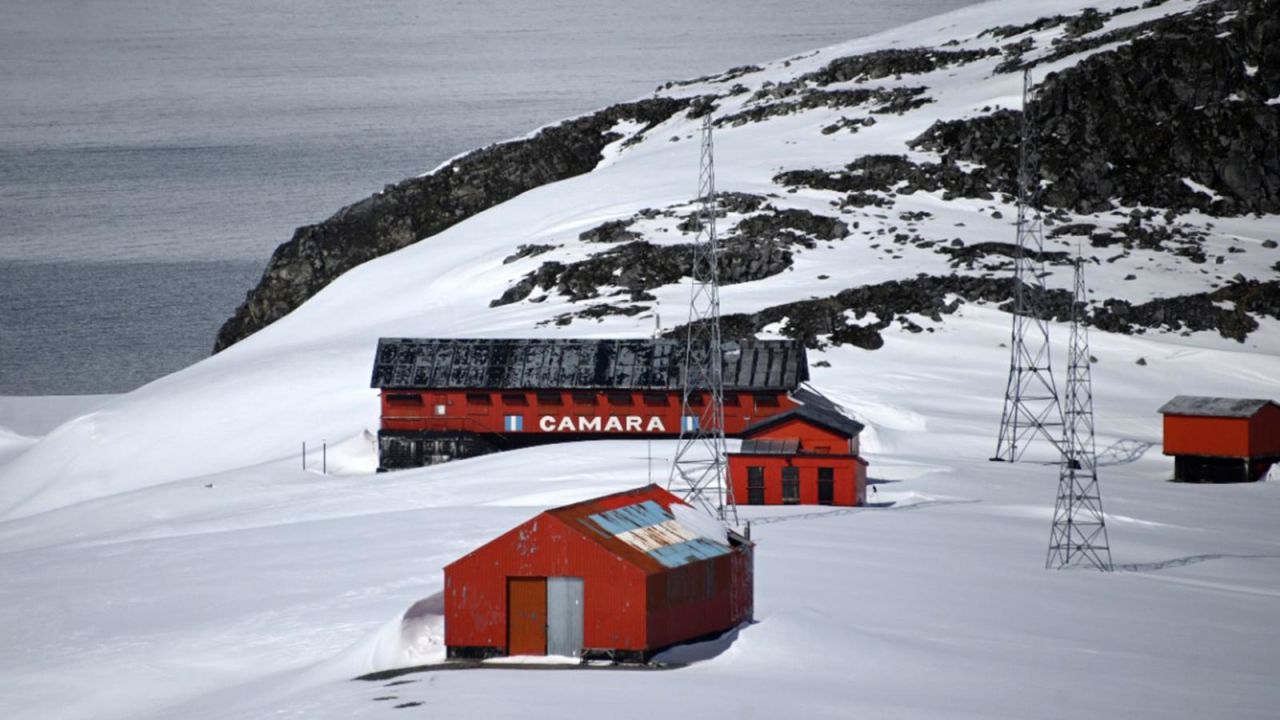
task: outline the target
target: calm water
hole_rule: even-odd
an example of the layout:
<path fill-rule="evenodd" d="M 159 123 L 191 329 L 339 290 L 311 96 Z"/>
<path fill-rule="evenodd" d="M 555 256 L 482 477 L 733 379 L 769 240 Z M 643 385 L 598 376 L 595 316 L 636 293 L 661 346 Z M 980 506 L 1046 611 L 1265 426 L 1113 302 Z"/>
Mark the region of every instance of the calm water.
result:
<path fill-rule="evenodd" d="M 299 225 L 314 222 L 383 185 L 428 170 L 455 154 L 582 112 L 646 94 L 660 83 L 802 52 L 972 3 L 968 0 L 889 1 L 689 0 L 567 2 L 408 0 L 342 2 L 286 0 L 195 3 L 178 0 L 6 0 L 0 7 L 0 395 L 125 391 L 207 355 L 217 328 L 254 284 L 270 252 Z"/>

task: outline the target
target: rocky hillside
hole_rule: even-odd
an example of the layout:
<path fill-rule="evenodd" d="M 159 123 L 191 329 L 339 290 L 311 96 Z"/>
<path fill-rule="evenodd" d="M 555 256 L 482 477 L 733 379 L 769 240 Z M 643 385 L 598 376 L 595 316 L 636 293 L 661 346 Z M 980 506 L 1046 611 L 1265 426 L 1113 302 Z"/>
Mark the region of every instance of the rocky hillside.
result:
<path fill-rule="evenodd" d="M 696 119 L 710 111 L 719 133 L 790 138 L 776 146 L 760 145 L 754 164 L 770 170 L 720 174 L 724 284 L 756 288 L 798 284 L 781 278 L 816 267 L 842 268 L 813 274 L 783 304 L 739 303 L 727 292 L 726 320 L 744 334 L 770 328 L 813 344 L 846 342 L 874 350 L 888 327 L 919 333 L 969 301 L 1003 305 L 1012 295 L 1008 274 L 1019 135 L 1021 71 L 1030 68 L 1036 87 L 1028 108 L 1041 184 L 1050 269 L 1068 262 L 1078 248 L 1097 265 L 1101 283 L 1091 311 L 1095 326 L 1113 332 L 1212 332 L 1243 342 L 1263 318 L 1280 318 L 1280 257 L 1269 216 L 1280 212 L 1280 0 L 1149 1 L 1139 5 L 1110 4 L 963 32 L 931 46 L 881 48 L 844 56 L 827 51 L 660 87 L 652 98 L 617 106 L 461 157 L 429 175 L 404 181 L 297 233 L 273 255 L 261 281 L 217 335 L 219 351 L 287 314 L 351 267 L 408 246 L 533 188 L 587 173 L 645 152 L 645 147 L 688 140 Z M 655 292 L 689 275 L 689 244 L 696 230 L 692 198 L 619 215 L 581 230 L 513 244 L 500 272 L 510 276 L 506 290 L 489 299 L 494 311 L 557 299 L 541 321 L 561 326 L 616 315 L 658 314 Z M 1065 313 L 1066 291 L 1051 292 L 1050 305 Z"/>

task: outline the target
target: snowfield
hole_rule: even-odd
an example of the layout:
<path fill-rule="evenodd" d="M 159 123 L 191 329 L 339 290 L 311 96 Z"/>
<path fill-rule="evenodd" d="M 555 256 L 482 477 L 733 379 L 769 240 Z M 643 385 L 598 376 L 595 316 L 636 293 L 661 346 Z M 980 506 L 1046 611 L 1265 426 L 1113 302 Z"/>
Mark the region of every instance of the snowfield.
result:
<path fill-rule="evenodd" d="M 0 715 L 15 718 L 346 718 L 458 714 L 487 716 L 1017 718 L 1100 717 L 1274 718 L 1280 705 L 1280 470 L 1256 485 L 1188 486 L 1169 483 L 1173 462 L 1161 455 L 1159 406 L 1175 394 L 1280 398 L 1280 322 L 1264 319 L 1244 344 L 1209 333 L 1091 334 L 1103 499 L 1117 573 L 1043 570 L 1058 471 L 1043 446 L 1018 465 L 991 462 L 1008 364 L 1009 316 L 989 305 L 967 304 L 941 322 L 915 317 L 923 332 L 889 329 L 879 351 L 843 346 L 810 352 L 812 384 L 867 424 L 862 443 L 875 485 L 867 508 L 741 508 L 756 541 L 756 621 L 725 640 L 672 651 L 688 668 L 664 671 L 555 671 L 490 669 L 406 675 L 398 681 L 351 681 L 362 673 L 441 659 L 442 566 L 545 508 L 665 479 L 673 444 L 608 441 L 537 448 L 396 473 L 373 475 L 378 402 L 368 383 L 378 336 L 636 336 L 684 322 L 688 286 L 659 287 L 651 312 L 557 325 L 545 321 L 584 307 L 556 294 L 491 309 L 488 303 L 542 261 L 580 259 L 600 250 L 577 241 L 578 233 L 646 209 L 688 205 L 697 187 L 697 121 L 681 114 L 625 148 L 620 141 L 593 173 L 530 191 L 431 238 L 349 272 L 288 317 L 218 355 L 126 395 L 80 401 L 0 398 Z M 821 134 L 842 112 L 823 108 L 716 131 L 718 189 L 765 194 L 778 206 L 831 214 L 834 193 L 804 189 L 792 194 L 770 180 L 781 169 L 838 168 L 861 154 L 898 152 L 934 121 L 1018 104 L 1021 76 L 991 73 L 996 57 L 924 74 L 875 81 L 879 87 L 926 85 L 933 103 L 851 133 Z M 745 312 L 885 280 L 952 272 L 944 256 L 910 247 L 876 248 L 876 231 L 900 224 L 899 212 L 928 211 L 917 232 L 932 240 L 1013 241 L 1013 206 L 920 193 L 899 196 L 893 209 L 862 208 L 840 218 L 861 225 L 848 239 L 798 252 L 791 271 L 723 289 L 724 312 Z M 1280 252 L 1260 245 L 1280 234 L 1278 217 L 1209 218 L 1191 214 L 1178 221 L 1213 226 L 1204 248 L 1227 259 L 1207 274 L 1166 254 L 1136 250 L 1125 261 L 1090 265 L 1088 281 L 1099 297 L 1149 298 L 1204 291 L 1236 274 L 1266 280 Z M 959 41 L 959 48 L 984 46 L 986 27 L 1122 3 L 1055 0 L 1030 9 L 999 0 L 765 67 L 738 80 L 754 90 L 870 49 Z M 1196 6 L 1175 0 L 1113 18 L 1107 30 Z M 653 242 L 690 242 L 662 217 L 638 228 Z M 547 254 L 503 264 L 518 244 L 558 244 Z M 1055 364 L 1065 364 L 1066 327 L 1054 324 Z M 736 112 L 748 93 L 725 100 L 718 113 Z M 1071 274 L 1056 268 L 1049 285 L 1066 288 Z M 694 95 L 717 87 L 690 85 L 671 91 Z M 320 443 L 327 443 L 328 474 L 320 473 Z"/>

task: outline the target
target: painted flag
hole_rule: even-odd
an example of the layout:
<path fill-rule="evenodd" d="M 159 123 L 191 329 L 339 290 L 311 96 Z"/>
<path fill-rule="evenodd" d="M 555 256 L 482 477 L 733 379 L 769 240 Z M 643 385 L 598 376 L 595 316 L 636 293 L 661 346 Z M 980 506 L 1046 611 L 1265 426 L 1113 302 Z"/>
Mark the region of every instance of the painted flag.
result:
<path fill-rule="evenodd" d="M 523 415 L 507 415 L 504 419 L 504 429 L 509 432 L 523 431 Z"/>
<path fill-rule="evenodd" d="M 687 432 L 696 431 L 699 427 L 699 416 L 684 416 L 682 419 L 682 431 Z"/>

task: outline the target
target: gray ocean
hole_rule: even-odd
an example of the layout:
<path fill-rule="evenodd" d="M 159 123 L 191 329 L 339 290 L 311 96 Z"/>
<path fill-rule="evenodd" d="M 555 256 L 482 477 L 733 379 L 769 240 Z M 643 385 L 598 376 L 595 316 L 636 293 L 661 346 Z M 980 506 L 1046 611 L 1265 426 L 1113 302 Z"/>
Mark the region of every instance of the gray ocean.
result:
<path fill-rule="evenodd" d="M 0 6 L 0 396 L 125 392 L 208 356 L 218 327 L 255 283 L 273 249 L 301 225 L 317 221 L 394 181 L 427 171 L 453 155 L 583 112 L 644 95 L 661 83 L 800 53 L 972 3 L 968 0 L 720 0 L 595 1 L 323 0 L 224 0 L 212 4 L 180 0 L 5 0 Z"/>

